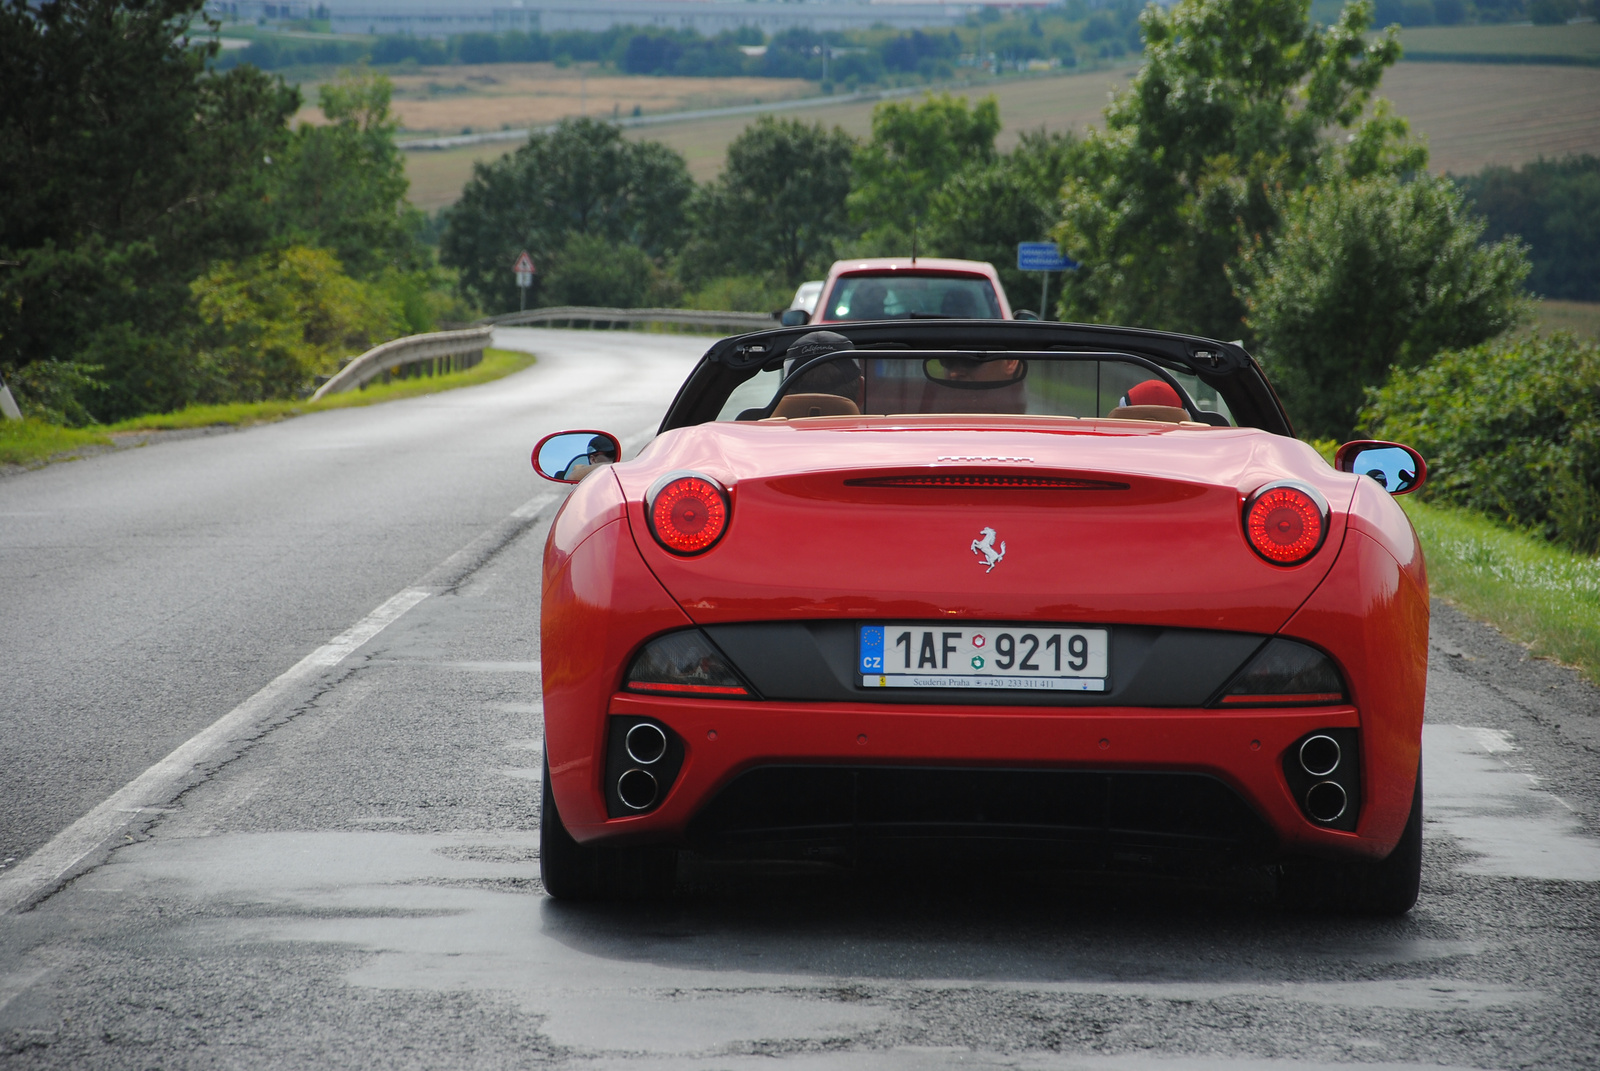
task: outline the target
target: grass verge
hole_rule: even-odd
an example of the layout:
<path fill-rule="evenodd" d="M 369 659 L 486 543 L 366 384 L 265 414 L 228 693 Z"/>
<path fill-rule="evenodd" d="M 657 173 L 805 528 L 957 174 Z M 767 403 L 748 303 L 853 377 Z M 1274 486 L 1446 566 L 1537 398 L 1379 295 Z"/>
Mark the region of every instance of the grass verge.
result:
<path fill-rule="evenodd" d="M 1451 602 L 1470 616 L 1493 623 L 1508 637 L 1528 645 L 1533 652 L 1579 668 L 1587 678 L 1600 684 L 1600 558 L 1589 558 L 1554 546 L 1535 536 L 1509 529 L 1469 511 L 1404 498 L 1399 499 L 1413 522 L 1424 548 L 1432 593 Z"/>
<path fill-rule="evenodd" d="M 113 444 L 111 433 L 171 430 L 220 426 L 244 426 L 269 423 L 312 412 L 369 405 L 485 383 L 525 369 L 534 363 L 534 356 L 522 352 L 488 348 L 481 363 L 470 370 L 439 376 L 399 380 L 331 396 L 315 403 L 303 400 L 285 400 L 193 406 L 169 413 L 141 416 L 109 425 L 77 429 L 60 427 L 32 420 L 0 422 L 0 463 L 28 464 L 88 446 Z"/>
<path fill-rule="evenodd" d="M 112 442 L 102 429 L 83 429 L 62 427 L 36 420 L 26 419 L 20 421 L 0 420 L 0 464 L 26 464 L 57 454 L 95 445 L 108 445 Z"/>

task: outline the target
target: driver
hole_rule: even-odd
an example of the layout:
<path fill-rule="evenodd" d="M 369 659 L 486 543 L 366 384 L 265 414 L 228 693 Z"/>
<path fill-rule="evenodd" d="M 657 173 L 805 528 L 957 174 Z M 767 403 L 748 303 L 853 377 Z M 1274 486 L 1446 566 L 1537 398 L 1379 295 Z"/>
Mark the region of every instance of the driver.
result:
<path fill-rule="evenodd" d="M 974 358 L 953 356 L 938 359 L 946 381 L 979 383 L 986 382 L 1012 383 L 1020 378 L 1018 374 L 1022 364 L 1020 359 L 979 360 Z"/>
<path fill-rule="evenodd" d="M 852 358 L 821 363 L 802 375 L 787 387 L 786 394 L 813 393 L 833 394 L 859 403 L 860 366 Z M 854 344 L 843 335 L 828 331 L 816 331 L 804 335 L 790 346 L 786 352 L 783 373 L 788 376 L 795 367 L 823 354 L 854 348 Z"/>
<path fill-rule="evenodd" d="M 597 435 L 589 441 L 587 452 L 572 459 L 564 470 L 556 474 L 558 479 L 580 480 L 592 470 L 602 465 L 613 464 L 617 460 L 615 443 L 606 436 Z"/>

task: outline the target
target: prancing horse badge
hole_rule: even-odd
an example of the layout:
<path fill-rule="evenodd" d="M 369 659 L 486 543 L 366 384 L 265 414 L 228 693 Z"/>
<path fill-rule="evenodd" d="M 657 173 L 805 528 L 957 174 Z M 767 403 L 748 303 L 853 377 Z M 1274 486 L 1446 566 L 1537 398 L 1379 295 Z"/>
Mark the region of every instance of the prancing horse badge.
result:
<path fill-rule="evenodd" d="M 971 546 L 972 553 L 981 555 L 986 566 L 986 572 L 990 572 L 998 564 L 1002 561 L 1006 553 L 1006 544 L 1003 540 L 999 542 L 998 551 L 995 546 L 997 535 L 996 531 L 991 527 L 983 527 L 980 531 L 980 537 L 972 541 Z"/>

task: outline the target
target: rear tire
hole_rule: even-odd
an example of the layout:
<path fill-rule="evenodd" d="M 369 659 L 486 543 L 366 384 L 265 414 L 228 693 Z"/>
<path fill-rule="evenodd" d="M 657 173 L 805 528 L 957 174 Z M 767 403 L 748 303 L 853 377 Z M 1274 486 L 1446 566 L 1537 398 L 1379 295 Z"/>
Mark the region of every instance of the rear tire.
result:
<path fill-rule="evenodd" d="M 551 790 L 548 757 L 544 762 L 540 833 L 540 875 L 546 891 L 553 899 L 573 901 L 654 899 L 667 895 L 675 883 L 678 852 L 670 847 L 616 847 L 578 844 L 563 825 Z"/>
<path fill-rule="evenodd" d="M 1293 907 L 1390 917 L 1403 915 L 1414 906 L 1419 896 L 1422 859 L 1422 773 L 1419 765 L 1410 816 L 1397 846 L 1387 858 L 1378 862 L 1361 861 L 1337 862 L 1318 860 L 1293 861 L 1284 865 L 1279 888 L 1280 899 Z"/>

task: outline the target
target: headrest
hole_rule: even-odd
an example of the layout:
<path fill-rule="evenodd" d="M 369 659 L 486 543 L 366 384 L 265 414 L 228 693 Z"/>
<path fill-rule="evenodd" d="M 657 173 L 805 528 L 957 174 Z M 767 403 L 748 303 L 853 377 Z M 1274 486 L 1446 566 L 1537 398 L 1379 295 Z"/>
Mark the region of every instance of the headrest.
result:
<path fill-rule="evenodd" d="M 1106 416 L 1111 419 L 1143 420 L 1176 423 L 1189 421 L 1190 417 L 1186 410 L 1179 407 L 1160 405 L 1130 405 L 1113 408 Z"/>
<path fill-rule="evenodd" d="M 860 409 L 853 400 L 833 394 L 819 393 L 797 393 L 787 395 L 780 400 L 772 413 L 772 417 L 790 419 L 824 416 L 860 416 Z"/>

